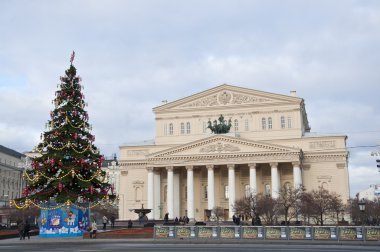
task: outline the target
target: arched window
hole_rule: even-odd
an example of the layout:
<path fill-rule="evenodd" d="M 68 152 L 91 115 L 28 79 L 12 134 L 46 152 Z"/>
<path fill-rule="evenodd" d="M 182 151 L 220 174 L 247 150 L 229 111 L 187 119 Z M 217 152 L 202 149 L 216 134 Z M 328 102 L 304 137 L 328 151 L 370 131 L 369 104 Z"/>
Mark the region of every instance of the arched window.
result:
<path fill-rule="evenodd" d="M 284 129 L 285 127 L 285 117 L 283 116 L 281 116 L 281 129 Z"/>
<path fill-rule="evenodd" d="M 237 119 L 235 119 L 234 122 L 234 130 L 235 132 L 239 130 L 239 124 Z"/>
<path fill-rule="evenodd" d="M 224 193 L 225 199 L 229 199 L 229 190 L 228 185 L 225 185 L 224 188 Z"/>
<path fill-rule="evenodd" d="M 186 125 L 186 133 L 189 134 L 191 133 L 190 122 L 187 122 Z"/>
<path fill-rule="evenodd" d="M 292 128 L 292 121 L 290 115 L 288 118 L 288 128 Z"/>
<path fill-rule="evenodd" d="M 185 134 L 185 126 L 183 122 L 180 124 L 180 130 L 181 134 Z"/>
<path fill-rule="evenodd" d="M 173 125 L 171 122 L 169 125 L 169 135 L 173 135 Z"/>
<path fill-rule="evenodd" d="M 249 123 L 248 119 L 245 119 L 245 131 L 248 131 L 249 129 Z"/>
<path fill-rule="evenodd" d="M 248 198 L 249 198 L 251 193 L 250 186 L 251 185 L 246 184 L 245 187 L 245 197 Z"/>
<path fill-rule="evenodd" d="M 262 118 L 262 129 L 265 130 L 266 128 L 266 118 Z"/>
<path fill-rule="evenodd" d="M 271 189 L 270 184 L 265 184 L 265 195 L 270 195 L 271 193 Z"/>
<path fill-rule="evenodd" d="M 270 117 L 268 117 L 268 129 L 272 129 L 272 118 Z"/>

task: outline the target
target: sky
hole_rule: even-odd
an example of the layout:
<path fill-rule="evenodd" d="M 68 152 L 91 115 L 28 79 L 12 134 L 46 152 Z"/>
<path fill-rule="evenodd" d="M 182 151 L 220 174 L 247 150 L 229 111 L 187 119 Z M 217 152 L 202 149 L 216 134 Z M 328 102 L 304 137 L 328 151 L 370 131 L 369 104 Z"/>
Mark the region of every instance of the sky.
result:
<path fill-rule="evenodd" d="M 37 144 L 54 107 L 52 103 L 59 80 L 69 66 L 70 53 L 75 49 L 76 55 L 74 64 L 83 80 L 85 99 L 97 146 L 105 156 L 119 155 L 119 145 L 154 138 L 154 115 L 151 108 L 161 105 L 163 100 L 173 101 L 225 83 L 232 85 L 280 94 L 289 95 L 290 90 L 296 90 L 298 96 L 305 100 L 311 132 L 326 134 L 334 133 L 348 135 L 347 145 L 350 152 L 349 167 L 351 196 L 373 184 L 380 184 L 380 174 L 376 167 L 376 157 L 370 154 L 380 152 L 380 118 L 378 113 L 380 106 L 380 1 L 320 0 L 243 1 L 203 0 L 179 1 L 175 0 L 97 1 L 70 0 L 60 1 L 40 0 L 14 1 L 2 0 L 0 4 L 0 144 L 20 152 L 29 151 Z"/>

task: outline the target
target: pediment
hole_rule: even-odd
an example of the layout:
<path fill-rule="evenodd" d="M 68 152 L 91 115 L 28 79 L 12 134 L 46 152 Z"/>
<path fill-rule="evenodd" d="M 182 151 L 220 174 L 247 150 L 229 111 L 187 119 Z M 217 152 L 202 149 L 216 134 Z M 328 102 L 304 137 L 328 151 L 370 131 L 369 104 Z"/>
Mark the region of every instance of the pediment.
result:
<path fill-rule="evenodd" d="M 213 136 L 178 146 L 165 150 L 159 152 L 153 153 L 148 156 L 148 159 L 165 157 L 182 156 L 190 156 L 227 154 L 240 153 L 238 154 L 251 153 L 261 154 L 280 153 L 291 153 L 300 152 L 300 149 L 278 145 L 271 144 L 239 138 L 233 137 L 226 135 L 213 135 Z"/>
<path fill-rule="evenodd" d="M 159 111 L 172 110 L 182 110 L 198 108 L 197 109 L 212 107 L 211 108 L 231 106 L 254 105 L 287 104 L 299 104 L 302 100 L 301 98 L 265 92 L 252 89 L 244 88 L 224 84 L 214 88 L 180 99 L 152 109 L 157 112 Z"/>

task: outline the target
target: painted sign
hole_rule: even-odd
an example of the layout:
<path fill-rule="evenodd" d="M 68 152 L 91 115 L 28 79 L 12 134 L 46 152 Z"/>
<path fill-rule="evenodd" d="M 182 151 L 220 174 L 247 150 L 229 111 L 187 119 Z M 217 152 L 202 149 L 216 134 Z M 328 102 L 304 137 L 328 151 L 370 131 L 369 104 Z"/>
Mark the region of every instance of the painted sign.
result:
<path fill-rule="evenodd" d="M 362 227 L 339 227 L 339 239 L 342 240 L 363 240 L 363 232 Z"/>
<path fill-rule="evenodd" d="M 177 226 L 176 229 L 176 237 L 179 238 L 190 238 L 191 236 L 191 228 L 189 227 Z"/>
<path fill-rule="evenodd" d="M 235 238 L 235 227 L 221 227 L 220 232 L 220 238 Z M 239 236 L 239 231 L 236 232 L 238 232 L 237 234 L 238 236 L 236 238 L 240 237 Z"/>
<path fill-rule="evenodd" d="M 89 217 L 89 213 L 88 209 L 84 211 L 73 207 L 65 207 L 61 208 L 48 210 L 41 210 L 39 222 L 40 232 L 40 236 L 47 237 L 72 236 L 82 236 L 85 229 L 90 226 Z"/>
<path fill-rule="evenodd" d="M 380 227 L 366 227 L 366 240 L 371 241 L 380 241 Z"/>
<path fill-rule="evenodd" d="M 297 226 L 292 226 L 290 227 L 289 228 L 289 239 L 296 240 L 308 240 L 312 239 L 311 231 L 311 227 Z"/>
<path fill-rule="evenodd" d="M 337 228 L 336 227 L 320 226 L 315 226 L 314 229 L 314 239 L 317 240 L 333 240 L 337 239 L 337 231 L 336 233 Z"/>
<path fill-rule="evenodd" d="M 169 227 L 167 226 L 156 226 L 154 230 L 155 230 L 155 238 L 168 238 L 169 236 Z"/>
<path fill-rule="evenodd" d="M 206 227 L 202 226 L 204 227 L 199 226 L 198 229 L 198 238 L 214 238 L 216 234 L 215 233 L 215 229 L 214 231 L 212 227 Z"/>
<path fill-rule="evenodd" d="M 265 238 L 268 239 L 278 240 L 281 239 L 287 239 L 286 227 L 266 227 L 265 230 Z"/>

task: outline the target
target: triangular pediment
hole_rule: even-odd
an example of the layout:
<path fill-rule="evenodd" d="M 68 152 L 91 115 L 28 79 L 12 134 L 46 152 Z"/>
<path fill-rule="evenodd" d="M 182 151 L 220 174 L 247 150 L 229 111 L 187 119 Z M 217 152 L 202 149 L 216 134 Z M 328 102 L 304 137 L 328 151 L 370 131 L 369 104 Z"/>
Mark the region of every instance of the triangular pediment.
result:
<path fill-rule="evenodd" d="M 272 144 L 265 143 L 258 141 L 254 141 L 230 136 L 226 135 L 213 135 L 213 136 L 178 146 L 149 155 L 148 159 L 157 158 L 179 156 L 207 155 L 230 154 L 237 153 L 241 154 L 248 153 L 264 154 L 277 153 L 291 153 L 300 152 L 301 149 L 284 146 Z"/>
<path fill-rule="evenodd" d="M 156 112 L 165 111 L 194 109 L 213 108 L 231 106 L 258 105 L 288 104 L 298 104 L 303 100 L 298 97 L 276 94 L 245 88 L 224 84 L 213 88 L 175 101 L 174 101 L 152 109 Z"/>

